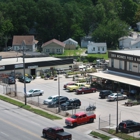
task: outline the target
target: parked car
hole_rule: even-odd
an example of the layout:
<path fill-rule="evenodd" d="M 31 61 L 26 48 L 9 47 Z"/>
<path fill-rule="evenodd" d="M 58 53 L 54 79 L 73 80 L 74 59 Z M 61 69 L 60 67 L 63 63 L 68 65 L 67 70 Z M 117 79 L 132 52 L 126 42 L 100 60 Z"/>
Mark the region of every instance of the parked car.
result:
<path fill-rule="evenodd" d="M 99 94 L 100 99 L 101 98 L 105 98 L 109 96 L 108 95 L 112 94 L 112 91 L 110 90 L 101 90 Z"/>
<path fill-rule="evenodd" d="M 84 87 L 80 87 L 80 88 L 76 90 L 76 94 L 80 94 L 91 93 L 96 92 L 96 88 Z"/>
<path fill-rule="evenodd" d="M 31 79 L 27 77 L 23 77 L 19 78 L 20 83 L 21 82 L 25 82 L 24 81 L 27 83 L 30 83 L 31 81 Z"/>
<path fill-rule="evenodd" d="M 66 110 L 70 109 L 79 108 L 81 105 L 81 101 L 79 99 L 75 98 L 73 99 L 71 99 L 66 102 L 62 104 L 61 103 L 61 108 L 62 110 Z"/>
<path fill-rule="evenodd" d="M 44 94 L 44 91 L 39 89 L 32 89 L 30 90 L 26 93 L 27 98 L 28 97 L 37 96 L 40 96 Z"/>
<path fill-rule="evenodd" d="M 50 102 L 48 104 L 49 107 L 57 107 L 59 104 L 60 102 L 60 105 L 68 101 L 70 99 L 66 98 L 68 97 L 62 96 L 57 98 L 55 99 L 54 99 Z"/>
<path fill-rule="evenodd" d="M 67 86 L 68 86 L 76 84 L 73 82 L 69 82 L 71 83 L 67 83 L 63 86 L 65 90 L 66 88 L 67 90 Z"/>
<path fill-rule="evenodd" d="M 120 100 L 127 99 L 127 95 L 126 95 L 119 93 L 113 93 L 109 95 L 108 96 L 108 101 L 116 101 L 117 99 Z M 118 97 L 117 98 L 117 96 L 118 96 Z"/>
<path fill-rule="evenodd" d="M 96 119 L 96 115 L 92 113 L 93 114 L 89 113 L 89 114 L 82 112 L 78 112 L 80 113 L 73 114 L 72 116 L 65 119 L 65 124 L 68 126 L 77 127 L 75 126 L 85 123 L 89 123 L 87 122 L 92 123 L 94 122 L 94 119 Z"/>
<path fill-rule="evenodd" d="M 72 140 L 72 135 L 69 133 L 64 131 L 64 129 L 59 127 L 47 127 L 49 128 L 44 128 L 42 131 L 43 136 L 44 138 L 48 138 L 56 140 Z"/>
<path fill-rule="evenodd" d="M 75 83 L 75 85 L 71 85 L 67 87 L 67 90 L 70 91 L 75 91 L 81 87 L 89 87 L 91 86 L 84 83 Z"/>
<path fill-rule="evenodd" d="M 48 98 L 44 100 L 43 104 L 44 104 L 48 105 L 51 101 L 52 103 L 52 100 L 56 100 L 59 96 L 59 95 L 52 95 L 54 96 L 49 96 Z M 60 96 L 60 97 L 61 97 L 62 96 Z"/>
<path fill-rule="evenodd" d="M 132 120 L 125 120 L 123 121 L 119 124 L 118 129 L 119 130 L 122 132 L 131 133 L 129 132 L 139 131 L 140 129 L 140 123 L 138 122 L 136 122 Z"/>
<path fill-rule="evenodd" d="M 7 77 L 7 79 L 6 79 L 8 84 L 15 84 L 15 78 L 13 77 Z"/>

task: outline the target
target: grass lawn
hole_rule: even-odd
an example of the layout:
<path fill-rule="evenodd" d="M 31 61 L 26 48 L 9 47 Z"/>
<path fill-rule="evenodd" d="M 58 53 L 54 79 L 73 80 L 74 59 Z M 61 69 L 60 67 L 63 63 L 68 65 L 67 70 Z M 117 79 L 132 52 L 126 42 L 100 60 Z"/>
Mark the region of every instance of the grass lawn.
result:
<path fill-rule="evenodd" d="M 63 119 L 59 117 L 48 113 L 42 110 L 34 108 L 29 105 L 24 105 L 23 103 L 10 98 L 0 95 L 0 100 L 2 100 L 17 106 L 21 108 L 25 109 L 34 113 L 42 116 L 52 120 L 59 119 Z"/>
<path fill-rule="evenodd" d="M 103 59 L 108 60 L 108 52 L 105 54 L 88 54 L 88 56 L 90 56 L 98 58 L 105 58 Z"/>

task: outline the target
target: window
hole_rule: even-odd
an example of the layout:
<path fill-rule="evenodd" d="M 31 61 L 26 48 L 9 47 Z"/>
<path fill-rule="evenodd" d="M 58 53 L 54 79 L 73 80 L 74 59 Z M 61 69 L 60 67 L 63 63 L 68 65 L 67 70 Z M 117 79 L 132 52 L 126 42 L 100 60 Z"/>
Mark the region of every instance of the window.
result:
<path fill-rule="evenodd" d="M 129 62 L 129 71 L 132 71 L 132 62 Z"/>
<path fill-rule="evenodd" d="M 114 59 L 111 59 L 111 67 L 114 67 Z"/>
<path fill-rule="evenodd" d="M 123 61 L 119 60 L 119 69 L 122 69 L 122 62 Z"/>
<path fill-rule="evenodd" d="M 98 51 L 100 51 L 100 47 L 98 47 Z"/>
<path fill-rule="evenodd" d="M 46 52 L 50 52 L 50 50 L 48 49 L 46 49 Z"/>
<path fill-rule="evenodd" d="M 61 50 L 59 49 L 57 49 L 57 52 L 61 52 Z"/>
<path fill-rule="evenodd" d="M 104 51 L 104 47 L 103 46 L 102 51 Z"/>
<path fill-rule="evenodd" d="M 95 50 L 94 46 L 92 51 L 96 51 Z"/>

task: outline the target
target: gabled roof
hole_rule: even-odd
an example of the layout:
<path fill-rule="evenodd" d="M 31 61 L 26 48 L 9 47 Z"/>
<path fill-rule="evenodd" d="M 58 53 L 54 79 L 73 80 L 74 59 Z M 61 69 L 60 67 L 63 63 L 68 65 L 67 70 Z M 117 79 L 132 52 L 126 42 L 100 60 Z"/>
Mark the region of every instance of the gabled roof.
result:
<path fill-rule="evenodd" d="M 88 47 L 90 45 L 94 45 L 98 47 L 107 46 L 106 43 L 98 43 L 92 42 L 88 42 Z"/>
<path fill-rule="evenodd" d="M 67 43 L 67 41 L 70 41 L 76 44 L 77 44 L 79 43 L 71 38 L 68 39 L 62 42 Z"/>
<path fill-rule="evenodd" d="M 63 47 L 65 47 L 65 44 L 62 42 L 58 40 L 54 39 L 51 40 L 43 44 L 42 43 L 42 47 L 46 46 L 52 43 L 58 44 L 59 45 Z"/>
<path fill-rule="evenodd" d="M 14 36 L 13 39 L 12 45 L 21 45 L 23 41 L 23 39 L 26 45 L 31 45 L 39 43 L 37 42 L 39 41 L 35 40 L 33 35 L 26 35 L 28 36 L 24 35 L 26 36 Z"/>
<path fill-rule="evenodd" d="M 128 38 L 131 39 L 135 40 L 134 39 L 134 38 L 130 36 L 125 36 L 118 39 L 120 42 L 120 40 L 124 40 Z"/>

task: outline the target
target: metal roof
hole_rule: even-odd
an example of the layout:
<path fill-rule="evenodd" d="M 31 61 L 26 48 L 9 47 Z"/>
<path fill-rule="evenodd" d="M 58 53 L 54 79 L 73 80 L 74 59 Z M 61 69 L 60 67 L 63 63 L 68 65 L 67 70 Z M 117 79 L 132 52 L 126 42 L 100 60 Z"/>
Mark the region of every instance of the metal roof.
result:
<path fill-rule="evenodd" d="M 35 58 L 25 58 L 25 63 L 40 62 L 46 61 L 50 61 L 61 60 L 60 58 L 48 57 L 37 57 Z M 3 59 L 0 61 L 0 65 L 3 65 L 1 66 L 6 65 L 19 64 L 23 63 L 23 58 L 22 57 L 18 57 L 18 58 Z"/>
<path fill-rule="evenodd" d="M 114 81 L 123 83 L 131 85 L 138 87 L 140 87 L 140 77 L 132 75 L 130 75 L 122 73 L 110 71 L 106 71 L 102 72 L 101 71 L 99 72 L 90 74 L 91 76 L 98 77 Z"/>
<path fill-rule="evenodd" d="M 131 55 L 140 56 L 140 50 L 136 49 L 133 49 L 129 50 L 116 50 L 108 51 L 112 53 L 114 52 L 115 53 L 126 54 Z"/>

